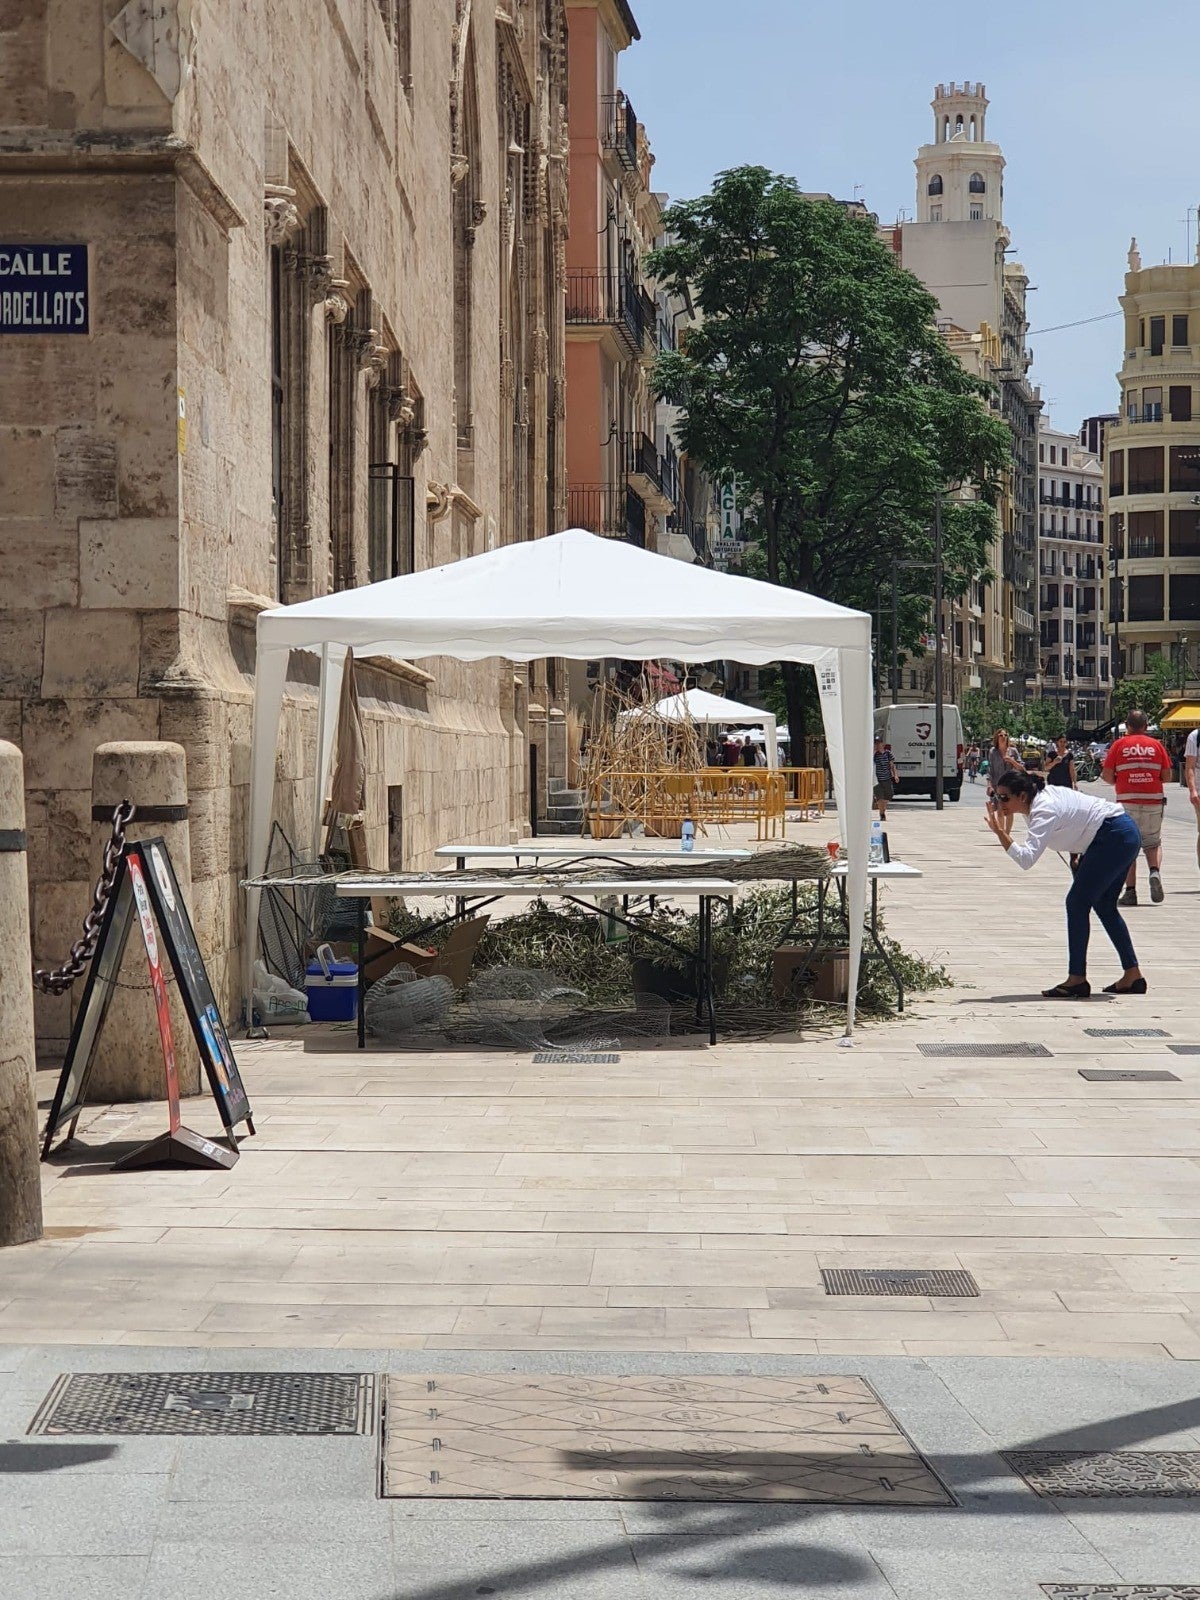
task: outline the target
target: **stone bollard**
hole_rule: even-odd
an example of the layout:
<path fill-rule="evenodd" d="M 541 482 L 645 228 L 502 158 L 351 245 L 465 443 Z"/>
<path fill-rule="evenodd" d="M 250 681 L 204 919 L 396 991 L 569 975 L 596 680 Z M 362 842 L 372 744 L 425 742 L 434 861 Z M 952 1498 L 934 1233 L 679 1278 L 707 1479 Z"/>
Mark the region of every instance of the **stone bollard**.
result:
<path fill-rule="evenodd" d="M 20 1244 L 42 1237 L 43 1225 L 39 1164 L 33 1016 L 32 962 L 27 875 L 22 754 L 13 744 L 0 741 L 0 1245 Z"/>
<path fill-rule="evenodd" d="M 99 745 L 94 753 L 92 783 L 92 853 L 98 864 L 110 834 L 112 812 L 121 799 L 131 799 L 138 812 L 125 831 L 128 842 L 161 836 L 167 844 L 186 906 L 191 906 L 191 873 L 185 752 L 181 745 L 167 742 L 115 742 Z M 143 942 L 135 922 L 130 933 L 119 978 L 98 1043 L 87 1096 L 89 1102 L 151 1100 L 165 1097 L 164 1071 L 158 1025 Z M 160 951 L 167 987 L 181 1096 L 200 1093 L 200 1064 L 178 988 L 161 940 Z"/>

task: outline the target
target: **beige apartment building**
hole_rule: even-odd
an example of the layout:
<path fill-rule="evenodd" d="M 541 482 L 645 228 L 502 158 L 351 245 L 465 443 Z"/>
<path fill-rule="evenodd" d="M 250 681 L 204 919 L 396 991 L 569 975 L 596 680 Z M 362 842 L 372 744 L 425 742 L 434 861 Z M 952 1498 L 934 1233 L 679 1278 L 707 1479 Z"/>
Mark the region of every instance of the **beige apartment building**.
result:
<path fill-rule="evenodd" d="M 260 0 L 239 7 L 236 27 L 179 0 L 148 7 L 87 0 L 66 21 L 47 7 L 12 8 L 0 64 L 0 329 L 0 566 L 6 575 L 0 636 L 0 732 L 25 751 L 35 956 L 58 959 L 75 936 L 98 866 L 91 845 L 91 752 L 105 739 L 177 739 L 187 751 L 194 917 L 219 998 L 238 1016 L 248 743 L 256 616 L 263 608 L 451 560 L 565 525 L 566 22 L 562 0 L 367 0 L 310 7 Z M 359 675 L 367 726 L 367 837 L 373 864 L 421 866 L 436 843 L 462 836 L 503 840 L 528 828 L 530 748 L 543 778 L 561 756 L 562 672 L 497 663 L 369 661 Z M 278 757 L 276 815 L 302 855 L 311 851 L 312 663 L 295 657 Z M 66 1036 L 69 1000 L 42 1000 L 38 1023 L 44 1045 Z"/>
<path fill-rule="evenodd" d="M 1039 675 L 1036 605 L 1036 435 L 1040 398 L 1027 379 L 1032 357 L 1026 343 L 1028 328 L 1025 306 L 1028 282 L 1023 266 L 1006 258 L 1012 238 L 1003 219 L 1004 155 L 999 145 L 986 137 L 988 101 L 983 83 L 938 84 L 933 97 L 934 139 L 917 150 L 916 216 L 895 228 L 902 265 L 916 275 L 940 303 L 946 340 L 970 370 L 996 385 L 997 410 L 1009 427 L 1012 462 L 998 514 L 997 537 L 990 564 L 997 581 L 977 586 L 946 627 L 947 656 L 962 684 L 1018 700 L 1036 691 Z M 932 670 L 916 663 L 909 670 L 918 678 Z"/>
<path fill-rule="evenodd" d="M 1107 505 L 1109 524 L 1112 647 L 1123 677 L 1142 674 L 1150 657 L 1167 652 L 1176 666 L 1179 686 L 1195 688 L 1200 680 L 1200 262 L 1143 267 L 1135 240 L 1131 245 L 1121 307 L 1124 313 L 1124 359 L 1120 370 L 1121 414 L 1106 431 Z"/>
<path fill-rule="evenodd" d="M 1039 432 L 1039 619 L 1043 697 L 1055 701 L 1066 715 L 1069 727 L 1093 727 L 1105 721 L 1111 685 L 1109 645 L 1106 629 L 1103 471 L 1099 457 L 1083 448 L 1075 435 L 1054 429 L 1043 417 Z"/>

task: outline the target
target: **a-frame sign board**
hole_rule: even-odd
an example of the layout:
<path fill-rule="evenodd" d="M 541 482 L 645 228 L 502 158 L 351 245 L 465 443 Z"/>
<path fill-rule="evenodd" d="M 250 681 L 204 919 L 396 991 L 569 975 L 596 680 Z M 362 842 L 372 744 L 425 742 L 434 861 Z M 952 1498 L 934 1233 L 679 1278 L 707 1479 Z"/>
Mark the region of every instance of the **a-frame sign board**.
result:
<path fill-rule="evenodd" d="M 244 1121 L 250 1134 L 254 1132 L 250 1106 L 210 984 L 165 841 L 155 837 L 127 845 L 119 866 L 46 1128 L 42 1159 L 47 1158 L 58 1130 L 68 1124 L 71 1138 L 85 1101 L 96 1050 L 132 926 L 137 920 L 145 947 L 159 1024 L 169 1113 L 169 1130 L 117 1163 L 121 1167 L 172 1165 L 231 1167 L 238 1157 L 235 1127 Z M 169 1009 L 155 930 L 156 924 L 178 982 L 183 1003 L 228 1140 L 227 1149 L 181 1125 L 178 1081 Z"/>

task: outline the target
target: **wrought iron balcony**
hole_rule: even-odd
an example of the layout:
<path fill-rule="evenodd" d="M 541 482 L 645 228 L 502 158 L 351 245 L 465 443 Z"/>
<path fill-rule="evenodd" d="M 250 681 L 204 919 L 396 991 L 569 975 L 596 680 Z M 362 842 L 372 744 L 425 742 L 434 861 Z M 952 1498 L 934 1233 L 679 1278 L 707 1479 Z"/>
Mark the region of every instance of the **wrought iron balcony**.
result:
<path fill-rule="evenodd" d="M 626 271 L 612 272 L 588 269 L 570 269 L 567 274 L 567 286 L 565 320 L 569 326 L 612 326 L 628 354 L 638 354 L 642 348 L 644 317 L 640 291 Z"/>
<path fill-rule="evenodd" d="M 620 164 L 628 171 L 637 171 L 637 118 L 632 105 L 627 96 L 619 91 L 616 95 L 604 97 L 602 103 L 603 126 L 602 141 L 604 148 L 613 150 Z"/>
<path fill-rule="evenodd" d="M 581 484 L 569 484 L 567 490 L 567 514 L 569 524 L 605 537 L 623 539 L 640 546 L 645 547 L 645 507 L 638 496 L 624 486 Z"/>
<path fill-rule="evenodd" d="M 662 492 L 664 488 L 659 457 L 653 440 L 643 433 L 632 433 L 624 437 L 624 451 L 625 469 L 635 488 L 645 487 L 648 491 Z"/>

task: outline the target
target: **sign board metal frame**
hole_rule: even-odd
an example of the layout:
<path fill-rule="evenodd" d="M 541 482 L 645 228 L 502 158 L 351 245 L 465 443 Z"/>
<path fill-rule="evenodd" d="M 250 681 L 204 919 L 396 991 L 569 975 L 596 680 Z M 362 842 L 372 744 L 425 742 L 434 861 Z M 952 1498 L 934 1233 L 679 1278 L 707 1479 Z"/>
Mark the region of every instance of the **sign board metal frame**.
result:
<path fill-rule="evenodd" d="M 126 1158 L 121 1165 L 174 1164 L 230 1166 L 237 1158 L 236 1126 L 244 1121 L 250 1134 L 255 1133 L 251 1109 L 164 840 L 154 837 L 128 845 L 119 866 L 47 1124 L 42 1153 L 46 1160 L 58 1131 L 69 1123 L 68 1139 L 72 1136 L 84 1105 L 97 1047 L 117 981 L 130 932 L 137 918 L 146 950 L 162 1040 L 170 1124 L 167 1133 Z M 156 925 L 179 985 L 181 998 L 231 1148 L 225 1150 L 180 1125 L 173 1041 L 155 933 Z"/>

